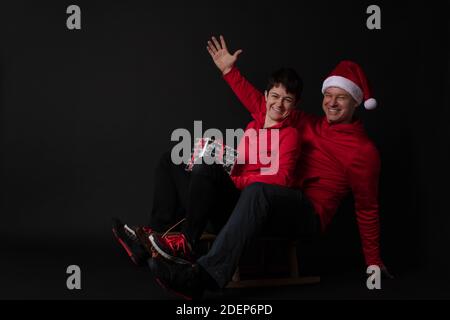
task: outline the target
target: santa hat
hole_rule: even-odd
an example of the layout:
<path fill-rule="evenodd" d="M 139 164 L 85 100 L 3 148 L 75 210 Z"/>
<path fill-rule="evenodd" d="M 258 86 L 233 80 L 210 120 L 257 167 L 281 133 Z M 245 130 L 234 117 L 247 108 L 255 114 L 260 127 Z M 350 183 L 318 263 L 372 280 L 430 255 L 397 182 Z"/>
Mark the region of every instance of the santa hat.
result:
<path fill-rule="evenodd" d="M 322 92 L 323 94 L 328 87 L 338 87 L 346 91 L 360 104 L 364 101 L 364 107 L 369 110 L 376 108 L 377 104 L 376 100 L 372 96 L 370 87 L 366 77 L 361 67 L 357 63 L 350 61 L 341 61 L 325 80 L 322 87 Z"/>

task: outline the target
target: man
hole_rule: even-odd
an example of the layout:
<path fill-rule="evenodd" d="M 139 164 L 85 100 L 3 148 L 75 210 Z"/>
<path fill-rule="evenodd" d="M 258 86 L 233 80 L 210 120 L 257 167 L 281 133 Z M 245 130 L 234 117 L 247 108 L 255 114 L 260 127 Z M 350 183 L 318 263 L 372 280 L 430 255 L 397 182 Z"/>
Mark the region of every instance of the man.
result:
<path fill-rule="evenodd" d="M 360 232 L 364 256 L 367 265 L 378 265 L 386 276 L 391 277 L 380 256 L 379 241 L 378 186 L 380 163 L 377 149 L 365 133 L 362 123 L 354 117 L 355 110 L 363 101 L 367 110 L 376 107 L 376 102 L 372 97 L 366 78 L 362 70 L 356 63 L 349 61 L 342 61 L 325 80 L 322 87 L 323 99 L 322 106 L 325 116 L 316 117 L 297 110 L 292 116 L 299 133 L 302 144 L 302 153 L 299 158 L 297 184 L 301 191 L 278 186 L 256 183 L 244 189 L 227 223 L 218 235 L 209 253 L 190 266 L 182 266 L 168 263 L 160 259 L 154 259 L 149 262 L 155 276 L 176 291 L 195 297 L 200 295 L 203 289 L 211 286 L 211 282 L 204 281 L 206 273 L 218 287 L 224 287 L 230 280 L 240 257 L 250 240 L 262 232 L 269 221 L 274 218 L 279 220 L 287 217 L 277 217 L 289 207 L 291 219 L 301 217 L 302 227 L 313 233 L 317 225 L 312 217 L 319 217 L 321 232 L 325 231 L 343 198 L 350 190 L 353 194 L 358 225 Z M 234 65 L 241 50 L 232 55 L 228 51 L 222 35 L 219 42 L 214 37 L 208 43 L 208 51 L 227 82 L 243 104 L 252 113 L 257 112 L 263 95 L 257 90 L 242 76 Z M 313 206 L 312 214 L 306 204 L 309 200 Z"/>

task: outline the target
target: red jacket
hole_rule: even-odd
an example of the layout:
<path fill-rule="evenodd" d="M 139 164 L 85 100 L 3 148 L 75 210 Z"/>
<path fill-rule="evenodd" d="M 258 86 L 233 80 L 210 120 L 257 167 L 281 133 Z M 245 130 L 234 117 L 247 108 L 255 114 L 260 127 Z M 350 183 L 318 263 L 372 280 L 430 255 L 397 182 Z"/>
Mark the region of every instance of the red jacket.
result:
<path fill-rule="evenodd" d="M 365 260 L 367 265 L 382 265 L 379 251 L 379 221 L 378 184 L 380 169 L 380 161 L 378 152 L 375 146 L 365 133 L 362 123 L 358 121 L 348 124 L 329 125 L 325 117 L 317 117 L 298 110 L 291 113 L 289 121 L 297 127 L 302 150 L 293 178 L 295 182 L 293 186 L 301 188 L 313 205 L 314 209 L 321 219 L 323 231 L 328 227 L 341 201 L 348 192 L 353 191 L 357 221 L 360 233 Z M 250 84 L 240 73 L 237 68 L 233 68 L 224 78 L 247 109 L 253 114 L 261 113 L 265 105 L 260 103 L 264 96 Z"/>
<path fill-rule="evenodd" d="M 235 165 L 231 174 L 231 178 L 237 188 L 242 189 L 254 182 L 260 182 L 282 186 L 291 187 L 295 184 L 294 173 L 300 153 L 300 143 L 298 137 L 298 130 L 291 126 L 291 119 L 290 115 L 281 122 L 263 131 L 259 130 L 264 128 L 266 110 L 265 97 L 261 95 L 253 102 L 259 105 L 251 114 L 254 120 L 249 123 L 241 140 L 237 149 L 240 162 Z M 272 138 L 277 136 L 274 130 L 278 130 L 279 141 L 276 150 L 272 149 Z M 275 169 L 265 175 L 261 174 L 261 168 Z M 260 160 L 264 161 L 264 157 L 272 159 L 272 162 L 268 164 L 262 164 Z M 252 157 L 257 161 L 250 161 Z M 263 141 L 262 145 L 259 141 Z"/>

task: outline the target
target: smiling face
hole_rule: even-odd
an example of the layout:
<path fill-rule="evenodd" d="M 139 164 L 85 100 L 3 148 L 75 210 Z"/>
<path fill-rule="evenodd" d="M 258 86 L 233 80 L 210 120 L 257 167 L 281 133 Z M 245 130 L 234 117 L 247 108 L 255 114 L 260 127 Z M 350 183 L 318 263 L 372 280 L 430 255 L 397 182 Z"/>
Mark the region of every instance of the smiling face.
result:
<path fill-rule="evenodd" d="M 291 110 L 295 107 L 296 103 L 296 98 L 295 94 L 289 93 L 287 92 L 285 87 L 281 84 L 277 84 L 279 85 L 274 86 L 267 92 L 265 92 L 267 113 L 266 114 L 266 124 L 273 125 L 280 122 L 286 118 L 290 114 Z"/>
<path fill-rule="evenodd" d="M 325 90 L 324 95 L 322 107 L 327 119 L 328 123 L 333 124 L 344 124 L 352 122 L 354 112 L 356 108 L 359 104 L 355 100 L 348 92 L 340 88 L 336 87 L 330 87 Z"/>

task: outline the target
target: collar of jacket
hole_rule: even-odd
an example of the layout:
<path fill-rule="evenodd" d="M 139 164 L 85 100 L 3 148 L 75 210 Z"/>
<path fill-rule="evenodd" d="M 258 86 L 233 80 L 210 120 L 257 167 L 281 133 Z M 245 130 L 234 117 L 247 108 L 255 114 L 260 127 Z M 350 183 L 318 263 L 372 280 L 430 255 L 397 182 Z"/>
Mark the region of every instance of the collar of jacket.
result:
<path fill-rule="evenodd" d="M 360 119 L 356 119 L 352 122 L 347 124 L 332 124 L 328 123 L 328 122 L 325 116 L 324 116 L 322 120 L 322 128 L 325 130 L 330 130 L 346 134 L 358 134 L 364 132 L 364 128 L 361 120 Z"/>
<path fill-rule="evenodd" d="M 279 129 L 287 127 L 291 127 L 294 125 L 295 121 L 299 115 L 299 110 L 295 109 L 291 111 L 291 112 L 287 117 L 280 122 L 270 127 L 266 128 L 267 129 Z M 258 124 L 258 128 L 262 129 L 264 127 L 266 112 L 262 112 L 256 120 L 257 124 Z"/>

